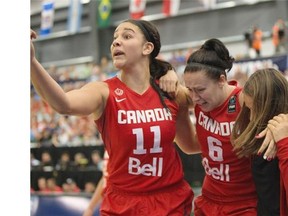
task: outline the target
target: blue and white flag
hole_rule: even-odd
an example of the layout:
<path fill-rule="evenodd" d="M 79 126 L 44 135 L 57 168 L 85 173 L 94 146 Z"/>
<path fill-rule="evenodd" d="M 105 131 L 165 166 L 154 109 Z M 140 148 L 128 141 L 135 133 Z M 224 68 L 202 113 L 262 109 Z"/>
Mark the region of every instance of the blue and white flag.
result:
<path fill-rule="evenodd" d="M 70 0 L 70 3 L 68 17 L 68 31 L 73 34 L 79 31 L 81 26 L 82 11 L 82 7 L 81 0 Z"/>
<path fill-rule="evenodd" d="M 46 35 L 50 33 L 51 33 L 54 21 L 54 0 L 43 0 L 42 6 L 41 19 L 41 24 L 40 35 Z"/>

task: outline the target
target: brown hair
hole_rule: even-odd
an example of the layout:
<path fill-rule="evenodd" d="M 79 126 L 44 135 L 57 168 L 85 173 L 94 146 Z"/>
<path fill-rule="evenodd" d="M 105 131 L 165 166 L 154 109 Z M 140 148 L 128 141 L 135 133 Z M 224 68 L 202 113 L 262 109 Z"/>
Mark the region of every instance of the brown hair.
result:
<path fill-rule="evenodd" d="M 243 88 L 243 93 L 252 98 L 253 102 L 253 113 L 251 121 L 250 118 L 250 109 L 244 104 L 235 122 L 232 134 L 232 143 L 237 154 L 240 157 L 256 154 L 260 147 L 264 139 L 256 139 L 255 136 L 265 129 L 269 120 L 281 113 L 288 113 L 288 82 L 284 75 L 279 71 L 272 68 L 256 70 L 246 82 Z"/>
<path fill-rule="evenodd" d="M 213 38 L 208 40 L 196 51 L 192 53 L 189 57 L 187 61 L 187 65 L 184 71 L 184 73 L 190 72 L 194 72 L 203 71 L 207 74 L 208 77 L 214 80 L 218 80 L 222 74 L 226 76 L 226 72 L 230 71 L 233 65 L 234 58 L 230 56 L 229 52 L 225 45 L 219 39 Z"/>

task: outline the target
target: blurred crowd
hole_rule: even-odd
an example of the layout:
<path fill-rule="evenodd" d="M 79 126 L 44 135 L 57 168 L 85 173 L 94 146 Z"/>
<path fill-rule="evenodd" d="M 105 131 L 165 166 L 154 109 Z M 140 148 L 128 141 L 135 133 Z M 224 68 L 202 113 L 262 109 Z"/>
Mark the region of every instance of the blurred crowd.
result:
<path fill-rule="evenodd" d="M 42 152 L 40 159 L 37 159 L 31 151 L 30 156 L 30 163 L 31 171 L 36 171 L 43 174 L 37 177 L 37 186 L 31 186 L 31 192 L 47 193 L 70 192 L 76 193 L 81 192 L 92 193 L 94 192 L 96 183 L 94 179 L 93 180 L 89 179 L 85 182 L 83 186 L 79 186 L 77 180 L 70 177 L 67 177 L 63 182 L 63 176 L 61 176 L 61 170 L 67 173 L 75 171 L 78 173 L 80 171 L 89 171 L 102 173 L 103 165 L 103 157 L 100 151 L 94 149 L 91 153 L 89 158 L 82 152 L 76 152 L 73 156 L 67 151 L 63 151 L 59 158 L 53 158 L 51 152 L 46 150 Z M 44 173 L 49 173 L 48 175 Z"/>

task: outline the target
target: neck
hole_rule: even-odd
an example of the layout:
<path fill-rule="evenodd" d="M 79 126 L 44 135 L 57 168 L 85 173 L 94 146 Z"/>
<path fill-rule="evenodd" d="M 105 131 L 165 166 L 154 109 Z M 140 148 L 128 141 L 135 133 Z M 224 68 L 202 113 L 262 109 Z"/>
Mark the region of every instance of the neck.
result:
<path fill-rule="evenodd" d="M 118 79 L 122 82 L 128 87 L 132 90 L 139 94 L 141 94 L 145 92 L 150 86 L 150 73 L 149 75 L 146 73 L 138 74 L 133 73 L 133 75 L 121 72 L 117 74 Z"/>

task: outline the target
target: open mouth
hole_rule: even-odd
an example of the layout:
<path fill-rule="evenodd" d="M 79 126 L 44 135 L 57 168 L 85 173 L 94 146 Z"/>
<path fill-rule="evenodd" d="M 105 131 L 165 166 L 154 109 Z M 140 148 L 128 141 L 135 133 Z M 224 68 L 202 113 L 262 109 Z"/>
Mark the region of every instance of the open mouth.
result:
<path fill-rule="evenodd" d="M 124 55 L 124 52 L 120 51 L 115 51 L 113 55 L 115 57 L 122 55 Z"/>

